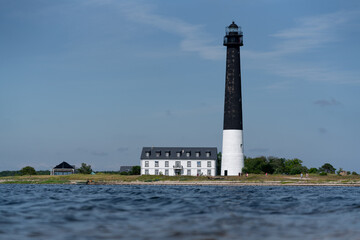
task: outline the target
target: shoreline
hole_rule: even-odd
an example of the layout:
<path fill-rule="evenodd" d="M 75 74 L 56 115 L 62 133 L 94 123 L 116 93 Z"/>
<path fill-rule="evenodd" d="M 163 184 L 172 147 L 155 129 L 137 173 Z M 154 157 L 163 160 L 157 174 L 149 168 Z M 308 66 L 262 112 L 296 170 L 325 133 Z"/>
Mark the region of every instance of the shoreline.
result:
<path fill-rule="evenodd" d="M 238 176 L 227 177 L 185 176 L 137 175 L 102 174 L 91 175 L 78 174 L 74 174 L 70 175 L 56 176 L 44 175 L 18 176 L 0 177 L 0 184 L 55 184 L 78 185 L 153 185 L 160 186 L 164 185 L 183 186 L 343 186 L 360 187 L 360 176 L 341 176 L 333 174 L 325 176 L 321 176 L 314 174 L 309 175 L 309 177 L 301 178 L 300 176 L 290 175 L 271 175 L 265 176 L 261 174 L 252 174 L 247 177 L 236 177 Z"/>
<path fill-rule="evenodd" d="M 45 184 L 56 185 L 115 185 L 135 185 L 168 186 L 312 186 L 310 187 L 319 186 L 327 186 L 331 187 L 335 186 L 342 187 L 360 187 L 360 182 L 353 183 L 331 182 L 326 183 L 322 183 L 306 182 L 307 181 L 299 182 L 285 182 L 275 181 L 253 182 L 231 181 L 93 181 L 88 183 L 82 180 L 73 180 L 68 182 L 56 183 L 52 183 L 32 181 L 16 182 L 10 180 L 6 180 L 0 179 L 0 184 L 32 184 L 41 185 Z"/>
<path fill-rule="evenodd" d="M 142 185 L 165 186 L 343 186 L 356 187 L 360 187 L 360 183 L 353 183 L 355 184 L 350 183 L 346 184 L 342 183 L 300 183 L 296 182 L 292 183 L 270 182 L 246 182 L 224 181 L 213 182 L 201 181 L 184 182 L 170 181 L 157 181 L 155 182 L 108 182 L 89 184 L 87 185 Z M 73 184 L 77 183 L 70 183 Z"/>

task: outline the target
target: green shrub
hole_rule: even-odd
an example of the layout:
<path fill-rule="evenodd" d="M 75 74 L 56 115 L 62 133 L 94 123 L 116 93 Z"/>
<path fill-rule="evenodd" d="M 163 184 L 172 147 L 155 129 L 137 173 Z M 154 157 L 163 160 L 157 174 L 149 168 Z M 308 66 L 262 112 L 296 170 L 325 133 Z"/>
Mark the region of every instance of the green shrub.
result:
<path fill-rule="evenodd" d="M 30 166 L 27 166 L 25 167 L 20 170 L 22 176 L 23 175 L 36 175 L 36 172 L 34 168 Z"/>
<path fill-rule="evenodd" d="M 325 163 L 324 165 L 319 168 L 319 171 L 323 172 L 330 173 L 334 174 L 336 170 L 336 168 L 335 168 L 329 163 Z"/>
<path fill-rule="evenodd" d="M 305 166 L 297 165 L 298 166 L 293 166 L 295 167 L 291 168 L 289 173 L 290 175 L 294 175 L 302 173 L 306 173 L 308 170 Z"/>
<path fill-rule="evenodd" d="M 86 163 L 82 163 L 81 167 L 78 169 L 78 172 L 81 174 L 91 174 L 92 172 L 92 170 L 91 165 L 87 165 Z"/>

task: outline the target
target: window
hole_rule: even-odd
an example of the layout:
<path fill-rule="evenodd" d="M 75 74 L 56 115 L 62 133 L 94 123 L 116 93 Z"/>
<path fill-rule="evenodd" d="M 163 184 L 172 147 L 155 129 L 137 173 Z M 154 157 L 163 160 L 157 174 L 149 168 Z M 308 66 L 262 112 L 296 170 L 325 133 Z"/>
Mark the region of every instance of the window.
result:
<path fill-rule="evenodd" d="M 187 161 L 187 167 L 191 167 L 191 161 Z"/>
<path fill-rule="evenodd" d="M 145 161 L 145 167 L 149 167 L 149 161 Z"/>
<path fill-rule="evenodd" d="M 156 157 L 160 157 L 161 156 L 161 152 L 159 151 L 156 152 Z"/>
<path fill-rule="evenodd" d="M 211 170 L 209 170 L 211 169 L 207 170 L 207 175 L 210 176 L 211 176 Z"/>
<path fill-rule="evenodd" d="M 155 175 L 159 175 L 159 170 L 157 168 L 155 171 Z"/>
<path fill-rule="evenodd" d="M 176 155 L 177 157 L 181 157 L 181 152 L 177 152 Z"/>
<path fill-rule="evenodd" d="M 207 167 L 211 167 L 211 161 L 207 161 Z"/>
<path fill-rule="evenodd" d="M 169 175 L 169 170 L 167 168 L 165 171 L 165 175 L 169 176 L 167 175 Z"/>
<path fill-rule="evenodd" d="M 159 167 L 159 161 L 155 161 L 155 167 Z"/>
<path fill-rule="evenodd" d="M 186 157 L 190 157 L 191 155 L 191 153 L 190 152 L 186 152 Z"/>
<path fill-rule="evenodd" d="M 177 168 L 181 167 L 181 161 L 176 161 L 175 163 L 175 167 L 177 167 Z"/>
<path fill-rule="evenodd" d="M 190 176 L 191 174 L 191 170 L 189 168 L 187 171 L 187 175 Z"/>
<path fill-rule="evenodd" d="M 201 167 L 201 161 L 197 161 L 197 167 Z"/>
<path fill-rule="evenodd" d="M 202 174 L 200 169 L 198 169 L 197 172 L 197 176 L 201 176 Z"/>
<path fill-rule="evenodd" d="M 200 152 L 196 152 L 196 157 L 200 157 Z"/>
<path fill-rule="evenodd" d="M 169 167 L 169 161 L 165 161 L 165 167 Z"/>
<path fill-rule="evenodd" d="M 211 156 L 211 152 L 206 152 L 206 157 L 210 157 Z"/>
<path fill-rule="evenodd" d="M 169 157 L 170 156 L 170 152 L 168 151 L 166 151 L 165 154 L 166 157 Z"/>
<path fill-rule="evenodd" d="M 71 172 L 54 172 L 54 175 L 67 175 L 71 174 Z"/>
<path fill-rule="evenodd" d="M 147 169 L 145 169 L 145 175 L 149 175 L 149 170 Z"/>
<path fill-rule="evenodd" d="M 146 151 L 145 153 L 146 157 L 149 157 L 150 155 L 150 151 Z"/>

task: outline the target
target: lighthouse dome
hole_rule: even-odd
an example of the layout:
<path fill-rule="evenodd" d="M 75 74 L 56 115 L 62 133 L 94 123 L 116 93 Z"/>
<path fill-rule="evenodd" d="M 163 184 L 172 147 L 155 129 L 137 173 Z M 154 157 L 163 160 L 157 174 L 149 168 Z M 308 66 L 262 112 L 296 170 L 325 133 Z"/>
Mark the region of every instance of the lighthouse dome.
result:
<path fill-rule="evenodd" d="M 234 21 L 229 25 L 228 29 L 229 28 L 233 28 L 231 29 L 235 28 L 238 28 L 238 24 L 237 26 Z"/>

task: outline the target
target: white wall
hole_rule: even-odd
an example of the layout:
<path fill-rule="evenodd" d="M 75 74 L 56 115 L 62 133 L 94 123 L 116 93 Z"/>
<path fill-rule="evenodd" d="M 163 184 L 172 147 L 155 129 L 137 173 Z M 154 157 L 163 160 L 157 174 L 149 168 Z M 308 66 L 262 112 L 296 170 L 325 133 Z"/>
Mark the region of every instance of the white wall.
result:
<path fill-rule="evenodd" d="M 173 176 L 175 175 L 175 171 L 173 166 L 175 166 L 175 162 L 180 161 L 182 167 L 181 174 L 182 175 L 187 175 L 187 170 L 191 170 L 191 175 L 193 176 L 197 176 L 198 172 L 198 170 L 200 170 L 202 175 L 207 176 L 208 176 L 208 170 L 211 170 L 211 176 L 215 176 L 216 174 L 216 161 L 207 159 L 205 160 L 201 159 L 193 160 L 182 160 L 168 159 L 170 160 L 162 159 L 143 159 L 145 160 L 141 160 L 141 175 L 145 175 L 145 170 L 149 170 L 149 175 L 156 175 L 154 170 L 159 170 L 160 175 L 160 171 L 164 176 L 165 174 L 165 169 L 169 170 L 169 176 Z M 155 161 L 159 161 L 159 167 L 155 167 Z M 149 163 L 149 167 L 145 167 L 145 162 L 148 161 Z M 169 163 L 169 167 L 165 167 L 165 162 L 168 161 Z M 191 167 L 187 167 L 187 162 L 190 161 L 191 163 Z M 197 167 L 197 162 L 200 161 L 201 163 L 201 167 Z M 211 167 L 207 167 L 207 162 L 210 161 L 211 163 Z"/>
<path fill-rule="evenodd" d="M 223 137 L 222 154 L 222 158 L 221 175 L 225 175 L 225 170 L 228 176 L 236 176 L 241 173 L 244 166 L 243 142 L 243 130 L 223 130 Z"/>

